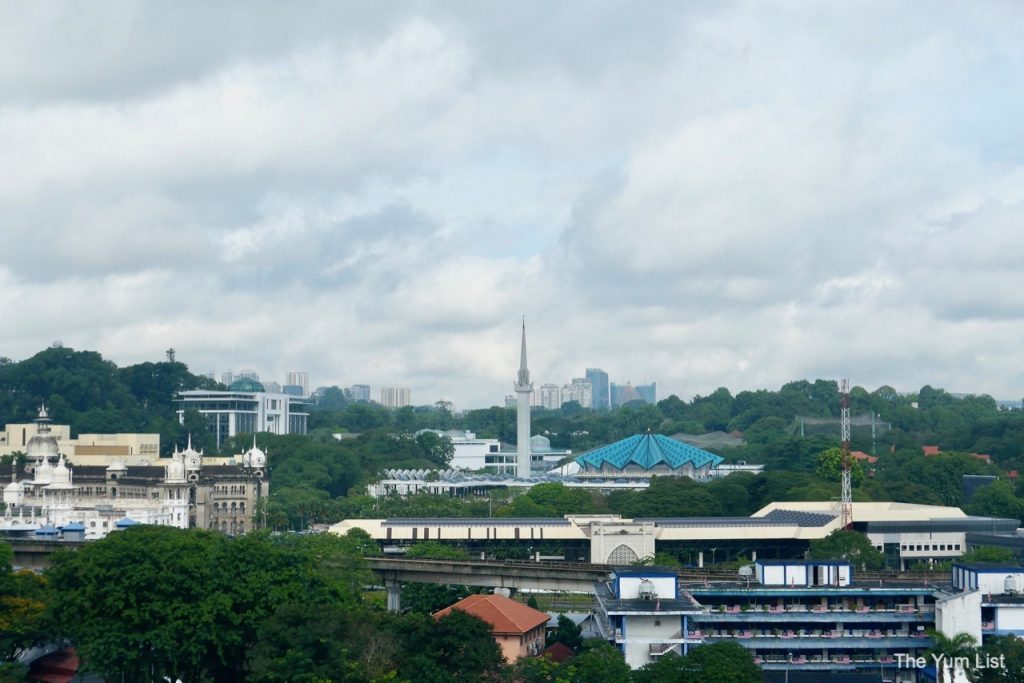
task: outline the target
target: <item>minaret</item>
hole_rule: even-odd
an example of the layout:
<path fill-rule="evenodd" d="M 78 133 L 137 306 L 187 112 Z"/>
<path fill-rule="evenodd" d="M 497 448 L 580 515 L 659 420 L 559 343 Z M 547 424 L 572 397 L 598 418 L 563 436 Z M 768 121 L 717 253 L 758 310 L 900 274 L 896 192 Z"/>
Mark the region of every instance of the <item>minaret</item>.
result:
<path fill-rule="evenodd" d="M 529 477 L 531 472 L 530 451 L 531 421 L 530 416 L 530 397 L 534 386 L 530 383 L 529 372 L 527 366 L 525 320 L 524 316 L 522 331 L 521 352 L 521 361 L 514 389 L 517 395 L 517 478 L 524 478 Z"/>

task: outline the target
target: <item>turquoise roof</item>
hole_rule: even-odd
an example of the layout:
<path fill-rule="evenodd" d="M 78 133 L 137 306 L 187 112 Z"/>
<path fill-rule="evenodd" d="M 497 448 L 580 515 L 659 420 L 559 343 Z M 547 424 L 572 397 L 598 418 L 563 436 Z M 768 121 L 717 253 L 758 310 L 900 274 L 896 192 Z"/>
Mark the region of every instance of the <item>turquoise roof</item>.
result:
<path fill-rule="evenodd" d="M 713 469 L 723 462 L 723 458 L 698 448 L 659 434 L 643 434 L 633 436 L 586 453 L 575 459 L 580 467 L 586 469 L 599 469 L 606 463 L 618 469 L 624 469 L 629 465 L 636 465 L 649 470 L 658 464 L 664 464 L 673 469 L 678 469 L 689 462 L 695 469 L 709 464 Z"/>

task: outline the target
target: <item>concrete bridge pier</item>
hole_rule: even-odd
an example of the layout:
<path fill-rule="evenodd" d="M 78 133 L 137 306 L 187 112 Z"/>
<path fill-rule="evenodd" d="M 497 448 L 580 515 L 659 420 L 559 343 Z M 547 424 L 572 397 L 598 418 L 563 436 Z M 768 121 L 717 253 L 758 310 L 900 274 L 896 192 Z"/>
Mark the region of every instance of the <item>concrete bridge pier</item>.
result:
<path fill-rule="evenodd" d="M 385 581 L 387 596 L 387 610 L 390 612 L 399 613 L 401 609 L 401 591 L 402 583 L 396 580 Z"/>

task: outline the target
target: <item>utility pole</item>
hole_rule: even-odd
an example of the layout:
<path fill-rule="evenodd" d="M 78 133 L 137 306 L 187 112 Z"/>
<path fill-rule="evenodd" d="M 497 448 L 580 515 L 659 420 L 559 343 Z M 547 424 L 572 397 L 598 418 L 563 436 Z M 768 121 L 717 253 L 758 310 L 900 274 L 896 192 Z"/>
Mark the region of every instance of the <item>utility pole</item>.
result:
<path fill-rule="evenodd" d="M 840 384 L 841 412 L 841 528 L 848 530 L 852 527 L 852 495 L 851 472 L 852 467 L 850 449 L 850 413 L 849 380 L 843 379 Z"/>

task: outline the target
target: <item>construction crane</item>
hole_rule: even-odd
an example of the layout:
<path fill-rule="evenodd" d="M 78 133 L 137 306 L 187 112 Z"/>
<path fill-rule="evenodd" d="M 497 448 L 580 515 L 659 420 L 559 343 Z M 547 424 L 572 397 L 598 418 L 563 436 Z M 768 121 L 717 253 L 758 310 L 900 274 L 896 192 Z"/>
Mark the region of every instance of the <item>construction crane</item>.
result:
<path fill-rule="evenodd" d="M 848 379 L 842 379 L 839 386 L 841 413 L 841 528 L 848 530 L 852 528 L 853 516 L 851 475 L 852 465 L 852 458 L 850 450 L 850 437 L 851 433 L 850 420 L 850 408 L 849 383 Z"/>

